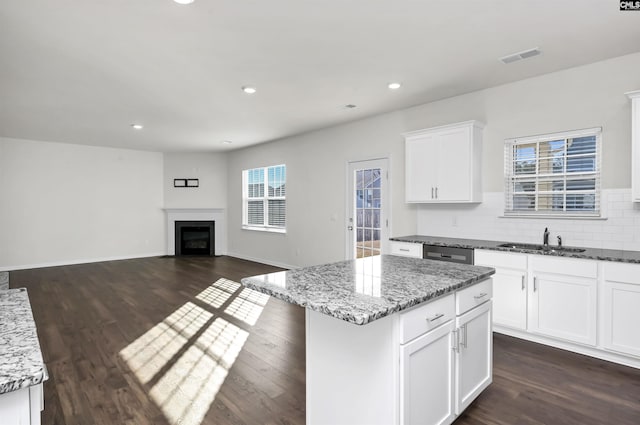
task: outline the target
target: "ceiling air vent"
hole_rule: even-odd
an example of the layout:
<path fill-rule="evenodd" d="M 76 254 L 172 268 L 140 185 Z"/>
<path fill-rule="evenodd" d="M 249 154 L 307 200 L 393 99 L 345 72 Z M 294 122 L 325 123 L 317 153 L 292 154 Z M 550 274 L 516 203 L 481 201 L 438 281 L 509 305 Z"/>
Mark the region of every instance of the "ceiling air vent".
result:
<path fill-rule="evenodd" d="M 538 55 L 542 52 L 537 48 L 530 49 L 512 54 L 503 57 L 499 59 L 502 63 L 508 64 L 522 59 L 526 59 Z"/>

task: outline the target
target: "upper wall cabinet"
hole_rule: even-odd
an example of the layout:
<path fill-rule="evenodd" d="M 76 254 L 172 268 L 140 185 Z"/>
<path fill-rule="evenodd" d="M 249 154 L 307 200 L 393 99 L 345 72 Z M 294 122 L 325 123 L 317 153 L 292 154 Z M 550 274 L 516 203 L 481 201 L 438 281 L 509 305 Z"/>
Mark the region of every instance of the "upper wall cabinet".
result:
<path fill-rule="evenodd" d="M 640 90 L 627 93 L 632 102 L 632 198 L 633 202 L 640 202 Z"/>
<path fill-rule="evenodd" d="M 467 203 L 480 202 L 482 194 L 481 175 L 482 130 L 484 125 L 476 120 L 459 123 L 416 131 L 403 134 L 405 138 L 406 165 L 405 196 L 406 202 L 415 203 Z"/>

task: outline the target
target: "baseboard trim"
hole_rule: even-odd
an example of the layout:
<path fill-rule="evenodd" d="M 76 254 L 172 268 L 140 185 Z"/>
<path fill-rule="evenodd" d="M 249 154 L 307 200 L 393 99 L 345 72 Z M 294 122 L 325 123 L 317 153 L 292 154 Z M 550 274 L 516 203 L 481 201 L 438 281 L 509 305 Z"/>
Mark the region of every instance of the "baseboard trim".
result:
<path fill-rule="evenodd" d="M 597 347 L 588 347 L 568 342 L 557 340 L 541 335 L 534 334 L 520 330 L 512 329 L 498 325 L 493 325 L 493 331 L 502 334 L 557 348 L 596 358 L 638 369 L 640 369 L 640 359 L 637 359 L 613 352 Z"/>
<path fill-rule="evenodd" d="M 66 266 L 71 265 L 86 264 L 91 263 L 122 260 L 141 258 L 157 257 L 167 255 L 164 251 L 163 252 L 149 253 L 125 256 L 113 256 L 109 257 L 93 258 L 70 260 L 66 260 L 51 262 L 10 266 L 0 266 L 0 271 L 13 271 L 31 269 L 50 267 Z"/>
<path fill-rule="evenodd" d="M 259 258 L 244 255 L 237 253 L 229 252 L 225 255 L 232 257 L 264 264 L 287 269 L 295 269 L 300 267 L 296 266 L 287 264 Z"/>

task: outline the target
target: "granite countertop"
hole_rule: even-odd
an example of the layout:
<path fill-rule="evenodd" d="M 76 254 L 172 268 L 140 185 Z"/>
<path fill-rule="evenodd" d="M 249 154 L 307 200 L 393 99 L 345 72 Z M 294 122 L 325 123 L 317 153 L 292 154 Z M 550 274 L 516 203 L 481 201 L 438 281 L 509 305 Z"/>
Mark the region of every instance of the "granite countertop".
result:
<path fill-rule="evenodd" d="M 383 255 L 355 260 L 345 261 L 250 277 L 241 280 L 243 285 L 287 302 L 305 307 L 354 324 L 363 325 L 373 321 L 486 279 L 496 271 L 492 268 L 450 263 L 431 260 L 402 257 L 390 255 Z"/>
<path fill-rule="evenodd" d="M 49 378 L 45 367 L 27 292 L 25 288 L 0 291 L 0 394 L 2 394 L 38 384 Z"/>
<path fill-rule="evenodd" d="M 430 236 L 412 235 L 408 236 L 389 238 L 393 241 L 398 241 L 450 247 L 493 250 L 500 251 L 553 256 L 572 258 L 599 260 L 630 263 L 640 263 L 640 251 L 632 251 L 577 247 L 569 247 L 572 248 L 581 248 L 585 250 L 584 252 L 570 252 L 552 249 L 546 250 L 533 250 L 517 248 L 501 247 L 499 245 L 507 243 L 518 243 L 513 241 L 496 241 L 454 238 Z M 552 246 L 549 248 L 556 248 Z"/>

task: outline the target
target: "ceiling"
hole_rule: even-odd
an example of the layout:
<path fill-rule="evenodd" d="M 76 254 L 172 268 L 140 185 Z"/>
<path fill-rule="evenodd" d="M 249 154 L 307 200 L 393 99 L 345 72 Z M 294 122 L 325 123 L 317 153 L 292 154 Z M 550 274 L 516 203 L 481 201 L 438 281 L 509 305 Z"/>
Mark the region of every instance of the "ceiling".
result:
<path fill-rule="evenodd" d="M 474 1 L 418 0 L 197 0 L 192 5 L 179 5 L 170 0 L 7 0 L 0 3 L 0 136 L 17 138 L 158 151 L 223 151 L 269 141 L 373 115 L 592 62 L 640 51 L 640 12 L 620 12 L 618 0 L 478 0 Z M 500 62 L 499 57 L 538 46 L 543 54 L 507 65 Z M 241 86 L 256 86 L 257 94 L 244 94 Z M 402 82 L 400 90 L 387 89 L 388 82 Z M 133 130 L 132 123 L 142 123 L 145 129 Z"/>

